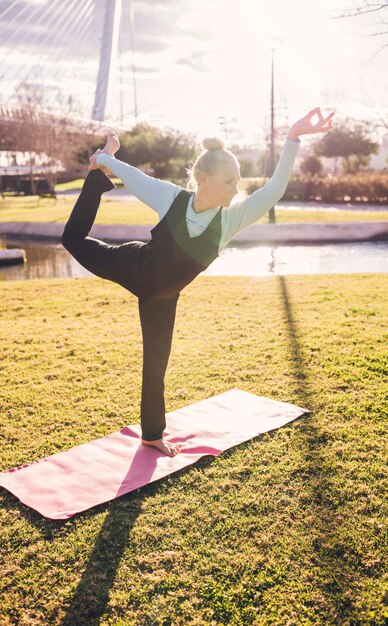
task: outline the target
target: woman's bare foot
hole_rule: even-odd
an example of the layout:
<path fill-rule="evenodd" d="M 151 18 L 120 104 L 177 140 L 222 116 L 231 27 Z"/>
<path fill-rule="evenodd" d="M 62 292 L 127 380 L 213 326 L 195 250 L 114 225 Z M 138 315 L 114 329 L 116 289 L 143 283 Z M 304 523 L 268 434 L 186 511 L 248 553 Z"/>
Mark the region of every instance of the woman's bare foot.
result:
<path fill-rule="evenodd" d="M 111 156 L 115 156 L 113 155 L 118 151 L 120 147 L 120 143 L 117 134 L 113 131 L 112 131 L 108 133 L 107 137 L 107 141 L 102 151 L 105 152 Z"/>
<path fill-rule="evenodd" d="M 172 443 L 162 438 L 157 440 L 147 441 L 143 439 L 141 440 L 143 444 L 155 447 L 168 456 L 172 457 L 179 453 L 181 446 Z"/>
<path fill-rule="evenodd" d="M 104 167 L 99 167 L 97 164 L 96 159 L 99 154 L 104 152 L 112 156 L 119 150 L 120 144 L 117 134 L 113 131 L 108 133 L 106 143 L 103 149 L 98 149 L 89 159 L 90 164 L 88 168 L 89 172 L 95 169 L 101 169 L 105 173 L 111 173 L 109 169 Z"/>

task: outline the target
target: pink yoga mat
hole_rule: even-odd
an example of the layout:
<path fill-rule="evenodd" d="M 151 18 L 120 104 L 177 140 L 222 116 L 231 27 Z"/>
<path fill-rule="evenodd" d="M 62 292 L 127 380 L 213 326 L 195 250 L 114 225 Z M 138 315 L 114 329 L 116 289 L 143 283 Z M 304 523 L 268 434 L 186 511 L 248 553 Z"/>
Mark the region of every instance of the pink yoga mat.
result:
<path fill-rule="evenodd" d="M 126 427 L 120 431 L 45 458 L 36 462 L 0 473 L 0 484 L 18 498 L 24 504 L 34 509 L 47 518 L 56 519 L 65 519 L 92 507 L 128 493 L 149 483 L 156 481 L 193 463 L 204 455 L 216 456 L 225 450 L 263 433 L 280 427 L 306 413 L 308 409 L 258 396 L 236 388 L 226 392 L 167 414 L 167 427 L 164 434 L 170 441 L 184 445 L 176 457 L 168 457 L 156 449 L 140 444 L 141 430 L 139 424 Z"/>

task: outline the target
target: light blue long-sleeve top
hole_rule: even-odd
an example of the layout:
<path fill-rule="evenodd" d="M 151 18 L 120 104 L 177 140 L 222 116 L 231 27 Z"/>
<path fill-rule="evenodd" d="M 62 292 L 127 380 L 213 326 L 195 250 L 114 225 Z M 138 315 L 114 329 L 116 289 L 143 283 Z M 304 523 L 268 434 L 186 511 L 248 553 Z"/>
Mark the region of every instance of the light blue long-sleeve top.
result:
<path fill-rule="evenodd" d="M 278 163 L 273 175 L 262 188 L 257 190 L 243 200 L 234 202 L 228 207 L 222 209 L 221 232 L 219 251 L 223 249 L 236 234 L 255 222 L 263 216 L 284 195 L 301 140 L 291 140 L 287 138 L 283 146 Z M 116 176 L 121 179 L 125 187 L 141 201 L 157 212 L 160 220 L 164 217 L 176 196 L 183 188 L 175 184 L 152 177 L 133 167 L 105 153 L 100 153 L 96 158 L 97 165 L 106 167 Z M 187 206 L 186 219 L 189 236 L 194 237 L 199 236 L 208 226 L 218 210 L 218 206 L 199 213 L 195 212 L 192 204 L 193 196 L 191 196 Z"/>

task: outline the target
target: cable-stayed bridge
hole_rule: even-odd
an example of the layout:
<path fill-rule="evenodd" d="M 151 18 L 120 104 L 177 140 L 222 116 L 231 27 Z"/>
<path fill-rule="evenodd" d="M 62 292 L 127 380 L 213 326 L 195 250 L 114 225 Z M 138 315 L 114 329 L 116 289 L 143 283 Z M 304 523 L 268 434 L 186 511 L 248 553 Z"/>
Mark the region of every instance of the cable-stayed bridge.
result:
<path fill-rule="evenodd" d="M 50 115 L 65 116 L 77 123 L 87 121 L 95 125 L 133 126 L 138 120 L 135 64 L 134 57 L 135 51 L 133 21 L 134 17 L 133 0 L 39 0 L 0 0 L 0 120 L 18 123 L 22 110 L 29 109 L 39 110 L 41 116 Z"/>

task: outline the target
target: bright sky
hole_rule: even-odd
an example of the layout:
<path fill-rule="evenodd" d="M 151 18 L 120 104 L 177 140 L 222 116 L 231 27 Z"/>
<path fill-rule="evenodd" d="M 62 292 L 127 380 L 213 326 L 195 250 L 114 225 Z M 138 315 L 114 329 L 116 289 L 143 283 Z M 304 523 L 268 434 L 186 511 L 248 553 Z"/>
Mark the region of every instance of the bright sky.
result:
<path fill-rule="evenodd" d="M 148 64 L 152 67 L 159 67 L 159 75 L 140 78 L 140 94 L 147 81 L 152 81 L 152 90 L 158 94 L 156 117 L 165 118 L 180 126 L 188 125 L 202 129 L 218 127 L 217 118 L 224 115 L 226 128 L 236 126 L 243 130 L 248 143 L 252 134 L 262 136 L 264 121 L 269 129 L 271 45 L 278 44 L 275 53 L 275 98 L 278 122 L 292 122 L 316 106 L 321 106 L 324 112 L 334 109 L 339 115 L 363 118 L 372 115 L 375 109 L 387 113 L 388 74 L 387 69 L 387 50 L 376 56 L 373 62 L 367 64 L 377 48 L 375 38 L 364 37 L 369 24 L 373 23 L 370 16 L 331 21 L 332 11 L 349 5 L 346 0 L 239 0 L 235 3 L 228 0 L 197 0 L 185 2 L 187 9 L 177 20 L 171 31 L 170 45 L 165 51 L 137 55 L 138 65 Z"/>
<path fill-rule="evenodd" d="M 275 99 L 277 124 L 290 124 L 316 106 L 321 106 L 324 115 L 335 109 L 338 118 L 348 116 L 359 119 L 375 119 L 378 113 L 388 118 L 387 94 L 388 90 L 388 48 L 377 54 L 379 48 L 387 38 L 367 36 L 383 30 L 378 24 L 384 19 L 384 11 L 342 20 L 329 20 L 332 15 L 355 5 L 354 0 L 206 0 L 133 0 L 139 119 L 196 133 L 200 136 L 219 133 L 219 117 L 225 118 L 225 127 L 231 139 L 250 144 L 262 141 L 270 128 L 270 89 L 271 47 L 276 41 L 275 60 Z M 77 99 L 86 101 L 92 97 L 93 85 L 80 72 L 88 70 L 95 76 L 98 63 L 98 39 L 94 36 L 89 47 L 85 42 L 92 37 L 95 14 L 91 12 L 92 0 L 76 0 L 79 11 L 84 7 L 84 23 L 88 36 L 82 34 L 83 21 L 64 17 L 63 11 L 75 0 L 67 0 L 57 18 L 53 15 L 50 28 L 56 37 L 50 42 L 44 29 L 48 20 L 42 20 L 41 42 L 52 51 L 54 45 L 70 46 L 71 51 L 83 43 L 78 56 L 47 55 L 45 67 L 67 66 L 71 73 L 60 81 L 62 86 L 69 85 Z M 120 80 L 117 76 L 116 84 L 124 87 L 123 111 L 130 127 L 134 121 L 129 112 L 133 109 L 132 57 L 129 48 L 128 0 L 124 4 L 121 66 L 125 69 Z M 29 49 L 25 34 L 21 33 L 24 49 L 13 36 L 13 62 L 16 67 L 18 52 L 25 66 L 33 62 L 35 53 Z M 18 6 L 34 5 L 36 12 L 47 10 L 49 0 L 18 0 Z M 4 11 L 12 4 L 10 0 L 0 0 L 0 27 Z M 12 71 L 8 71 L 8 84 L 0 82 L 1 92 L 6 95 L 11 84 Z M 120 96 L 115 92 L 113 114 L 119 116 Z M 103 2 L 97 1 L 101 27 Z M 11 8 L 3 20 L 12 18 Z M 57 0 L 50 0 L 53 13 Z M 70 42 L 73 29 L 74 41 Z"/>

